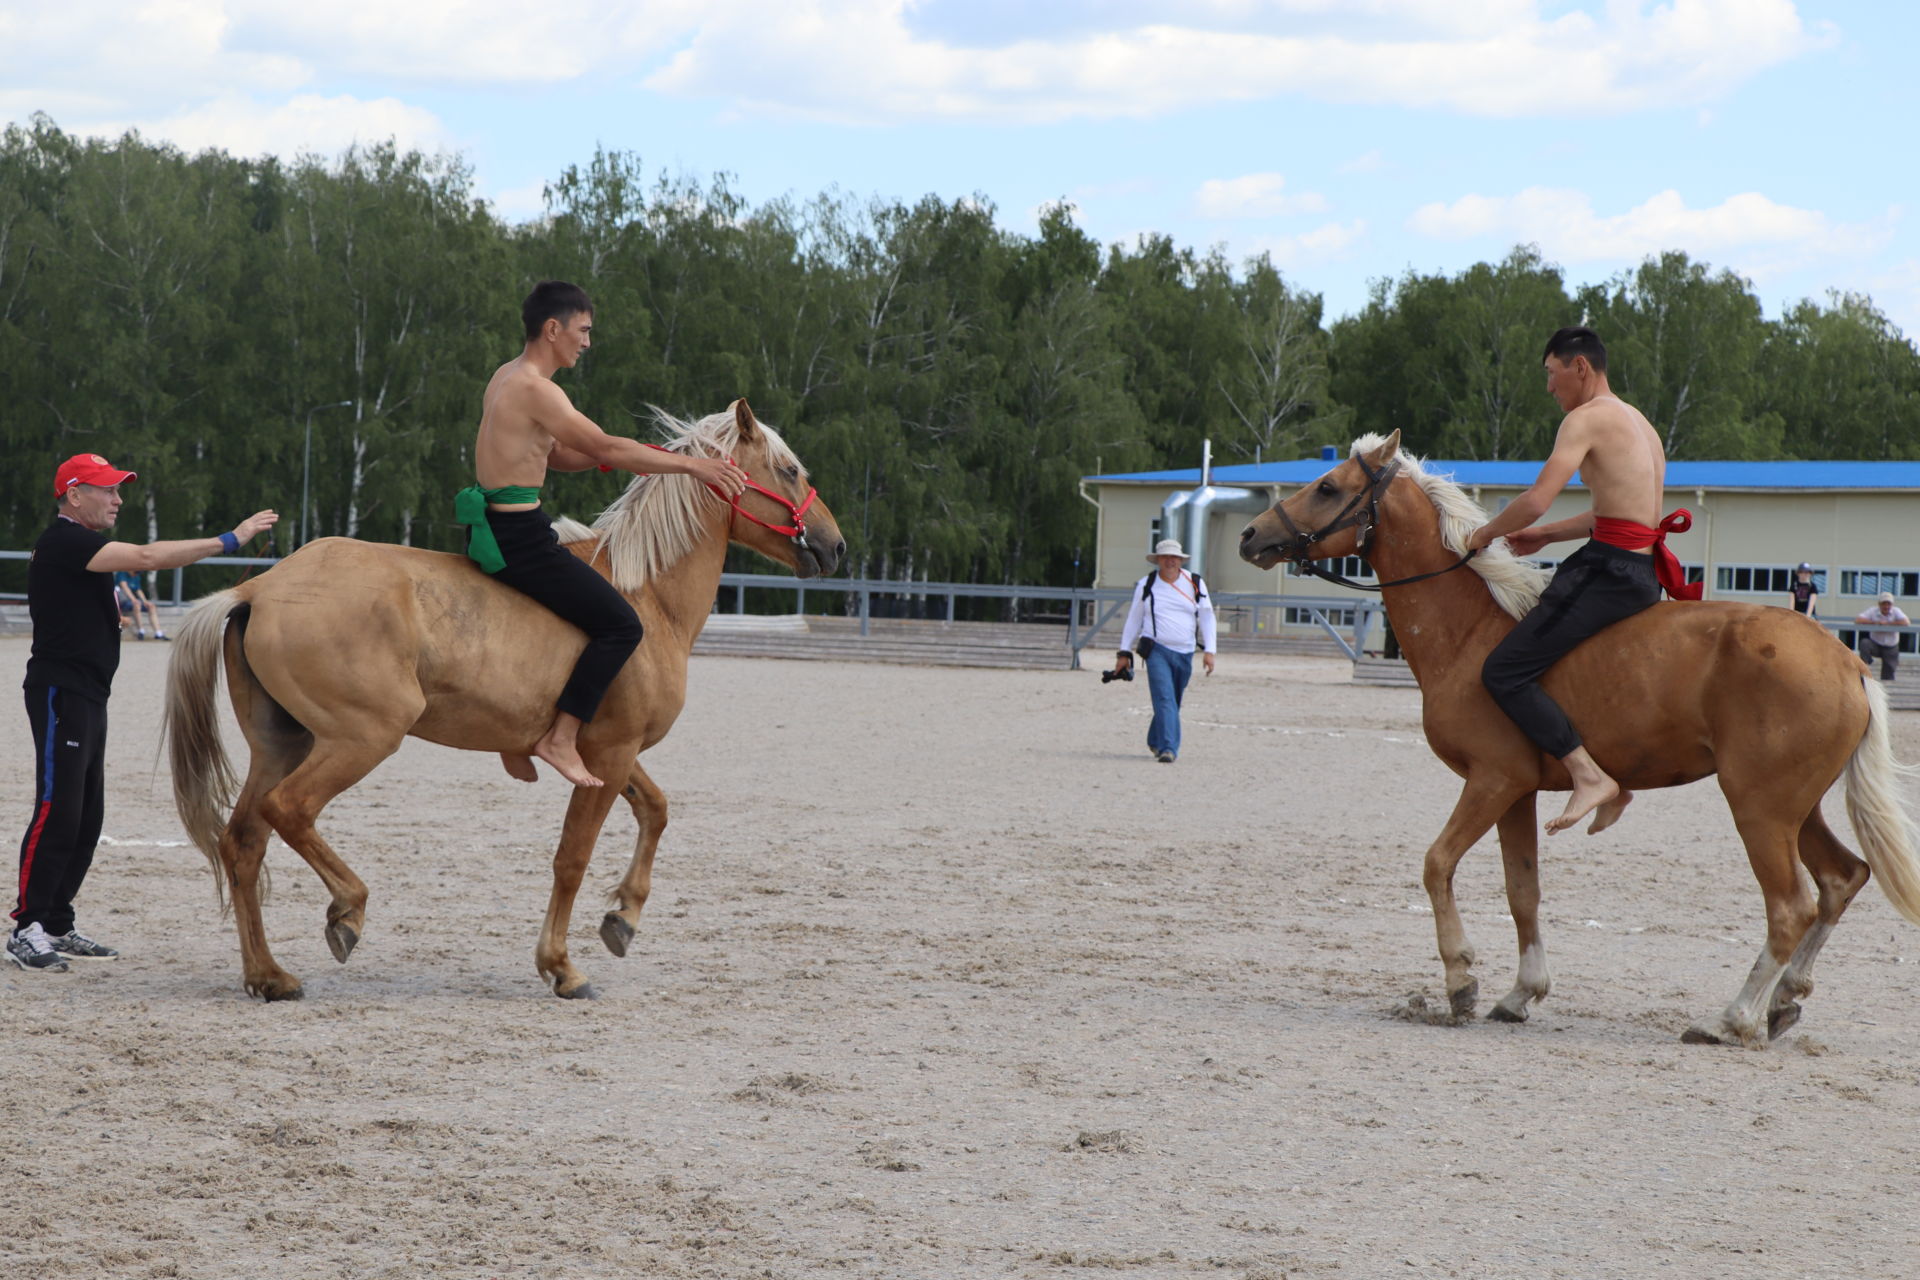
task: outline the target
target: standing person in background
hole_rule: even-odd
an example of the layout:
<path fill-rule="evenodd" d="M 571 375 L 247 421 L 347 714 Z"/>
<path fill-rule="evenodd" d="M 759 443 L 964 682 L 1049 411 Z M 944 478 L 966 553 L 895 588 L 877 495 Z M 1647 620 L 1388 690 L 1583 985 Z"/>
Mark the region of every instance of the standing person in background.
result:
<path fill-rule="evenodd" d="M 1811 618 L 1817 617 L 1817 604 L 1818 596 L 1813 579 L 1812 564 L 1803 562 L 1796 569 L 1795 580 L 1790 589 L 1791 608 Z"/>
<path fill-rule="evenodd" d="M 1162 539 L 1148 559 L 1159 567 L 1136 584 L 1114 669 L 1116 675 L 1130 668 L 1136 643 L 1142 643 L 1153 713 L 1147 736 L 1148 748 L 1158 762 L 1171 763 L 1176 760 L 1181 746 L 1180 707 L 1191 676 L 1194 650 L 1199 647 L 1207 676 L 1215 671 L 1216 621 L 1211 600 L 1201 579 L 1183 568 L 1188 557 L 1177 539 Z"/>
<path fill-rule="evenodd" d="M 1881 681 L 1889 682 L 1895 681 L 1899 659 L 1899 632 L 1891 630 L 1867 630 L 1859 641 L 1859 651 L 1862 658 L 1870 664 L 1877 656 L 1881 663 Z M 1857 615 L 1855 621 L 1864 625 L 1878 624 L 1882 627 L 1905 626 L 1910 624 L 1908 616 L 1894 605 L 1894 596 L 1889 592 L 1883 591 L 1878 595 L 1876 606 Z"/>
<path fill-rule="evenodd" d="M 36 751 L 35 805 L 22 841 L 14 928 L 6 943 L 7 956 L 24 971 L 65 972 L 69 958 L 111 960 L 119 954 L 76 930 L 73 903 L 90 866 L 103 823 L 107 703 L 119 661 L 120 625 L 112 574 L 185 566 L 211 554 L 229 554 L 278 520 L 273 510 L 259 512 L 217 537 L 139 545 L 106 539 L 121 506 L 120 485 L 136 478 L 96 454 L 79 454 L 61 464 L 55 476 L 56 517 L 35 543 L 28 571 L 28 600 L 34 635 L 23 688 Z"/>
<path fill-rule="evenodd" d="M 121 612 L 131 615 L 137 640 L 146 640 L 149 629 L 155 638 L 162 641 L 170 639 L 160 627 L 156 610 L 142 588 L 139 574 L 122 571 L 113 573 L 114 589 Z M 145 613 L 144 623 L 142 617 L 143 609 Z"/>

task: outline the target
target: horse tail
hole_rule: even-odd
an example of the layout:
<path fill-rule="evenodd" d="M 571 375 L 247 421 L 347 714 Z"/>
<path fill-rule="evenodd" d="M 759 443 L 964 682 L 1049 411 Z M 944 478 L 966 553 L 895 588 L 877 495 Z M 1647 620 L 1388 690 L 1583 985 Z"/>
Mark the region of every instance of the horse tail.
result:
<path fill-rule="evenodd" d="M 176 811 L 190 839 L 208 860 L 213 870 L 217 898 L 225 910 L 225 875 L 217 848 L 238 785 L 219 730 L 216 698 L 229 616 L 245 605 L 235 590 L 226 590 L 199 600 L 176 633 L 169 662 L 162 732 L 168 746 Z"/>
<path fill-rule="evenodd" d="M 1887 899 L 1906 919 L 1920 925 L 1920 830 L 1907 812 L 1898 793 L 1897 780 L 1920 771 L 1896 761 L 1891 744 L 1888 698 L 1879 680 L 1862 677 L 1869 710 L 1868 729 L 1844 769 L 1846 807 L 1864 858 Z"/>

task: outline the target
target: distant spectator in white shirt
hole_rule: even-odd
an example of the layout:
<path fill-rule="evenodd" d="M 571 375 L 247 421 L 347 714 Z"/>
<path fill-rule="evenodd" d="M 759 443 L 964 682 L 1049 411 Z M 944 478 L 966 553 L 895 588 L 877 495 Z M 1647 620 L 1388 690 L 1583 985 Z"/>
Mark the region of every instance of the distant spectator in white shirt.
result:
<path fill-rule="evenodd" d="M 1172 763 L 1179 754 L 1181 739 L 1179 713 L 1185 689 L 1191 677 L 1193 653 L 1199 648 L 1207 676 L 1215 671 L 1216 619 L 1204 582 L 1183 567 L 1188 558 L 1177 539 L 1162 539 L 1147 559 L 1159 568 L 1136 583 L 1114 668 L 1115 673 L 1125 672 L 1133 661 L 1135 645 L 1144 638 L 1152 643 L 1144 658 L 1153 711 L 1147 737 L 1149 750 L 1161 763 Z"/>
<path fill-rule="evenodd" d="M 1860 655 L 1870 664 L 1877 656 L 1881 663 L 1881 681 L 1892 682 L 1896 676 L 1899 657 L 1899 632 L 1891 630 L 1867 630 L 1861 640 L 1859 647 Z M 1910 625 L 1908 616 L 1894 604 L 1894 596 L 1884 591 L 1879 594 L 1876 606 L 1857 615 L 1855 621 L 1863 625 L 1880 624 L 1884 627 Z"/>

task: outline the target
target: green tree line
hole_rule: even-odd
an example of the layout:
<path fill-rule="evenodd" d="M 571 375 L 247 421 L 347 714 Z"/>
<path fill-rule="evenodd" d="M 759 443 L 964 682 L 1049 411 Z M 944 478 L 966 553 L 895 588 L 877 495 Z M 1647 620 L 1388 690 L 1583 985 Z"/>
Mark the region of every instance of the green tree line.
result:
<path fill-rule="evenodd" d="M 1295 457 L 1363 430 L 1398 430 L 1422 454 L 1460 458 L 1542 457 L 1557 419 L 1538 366 L 1546 334 L 1585 319 L 1610 342 L 1615 387 L 1656 423 L 1675 458 L 1920 457 L 1920 354 L 1867 298 L 1839 294 L 1768 319 L 1746 280 L 1670 252 L 1604 283 L 1573 287 L 1531 247 L 1459 272 L 1377 281 L 1364 308 L 1336 321 L 1264 256 L 1238 263 L 1155 236 L 1104 249 L 1056 205 L 1031 237 L 1003 230 L 986 199 L 865 200 L 836 191 L 751 205 L 728 182 L 649 174 L 634 154 L 606 150 L 549 184 L 545 217 L 510 224 L 477 199 L 464 161 L 378 145 L 290 161 L 182 151 L 132 135 L 111 141 L 73 137 L 42 116 L 0 137 L 0 425 L 11 464 L 0 476 L 1 546 L 26 547 L 49 516 L 51 471 L 61 457 L 93 450 L 137 471 L 121 535 L 141 539 L 224 527 L 263 504 L 283 511 L 278 550 L 330 533 L 449 549 L 457 544 L 450 494 L 470 478 L 469 451 L 487 374 L 519 349 L 518 301 L 537 279 L 575 280 L 596 297 L 594 350 L 561 381 L 581 409 L 611 431 L 648 435 L 651 405 L 699 416 L 744 395 L 797 446 L 846 532 L 854 575 L 1063 585 L 1092 541 L 1093 513 L 1074 487 L 1089 472 L 1197 465 L 1203 438 L 1222 462 Z M 561 481 L 557 506 L 589 517 L 617 493 L 622 477 L 588 474 Z"/>

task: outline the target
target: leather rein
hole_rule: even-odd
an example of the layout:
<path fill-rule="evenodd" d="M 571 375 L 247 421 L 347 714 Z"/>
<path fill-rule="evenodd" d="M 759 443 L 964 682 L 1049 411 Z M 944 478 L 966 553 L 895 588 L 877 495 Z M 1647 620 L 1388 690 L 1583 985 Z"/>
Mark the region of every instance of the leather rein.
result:
<path fill-rule="evenodd" d="M 1367 486 L 1352 498 L 1331 522 L 1312 532 L 1303 531 L 1293 521 L 1279 502 L 1272 509 L 1291 536 L 1279 549 L 1282 558 L 1292 559 L 1300 573 L 1359 590 L 1376 591 L 1442 576 L 1466 565 L 1478 553 L 1470 550 L 1454 563 L 1444 568 L 1387 582 L 1363 583 L 1325 569 L 1307 556 L 1314 545 L 1332 534 L 1351 527 L 1360 527 L 1356 545 L 1356 552 L 1364 556 L 1370 546 L 1379 522 L 1378 501 L 1400 469 L 1401 463 L 1397 457 L 1375 472 L 1370 468 L 1366 459 L 1355 452 L 1353 458 L 1367 478 Z"/>

